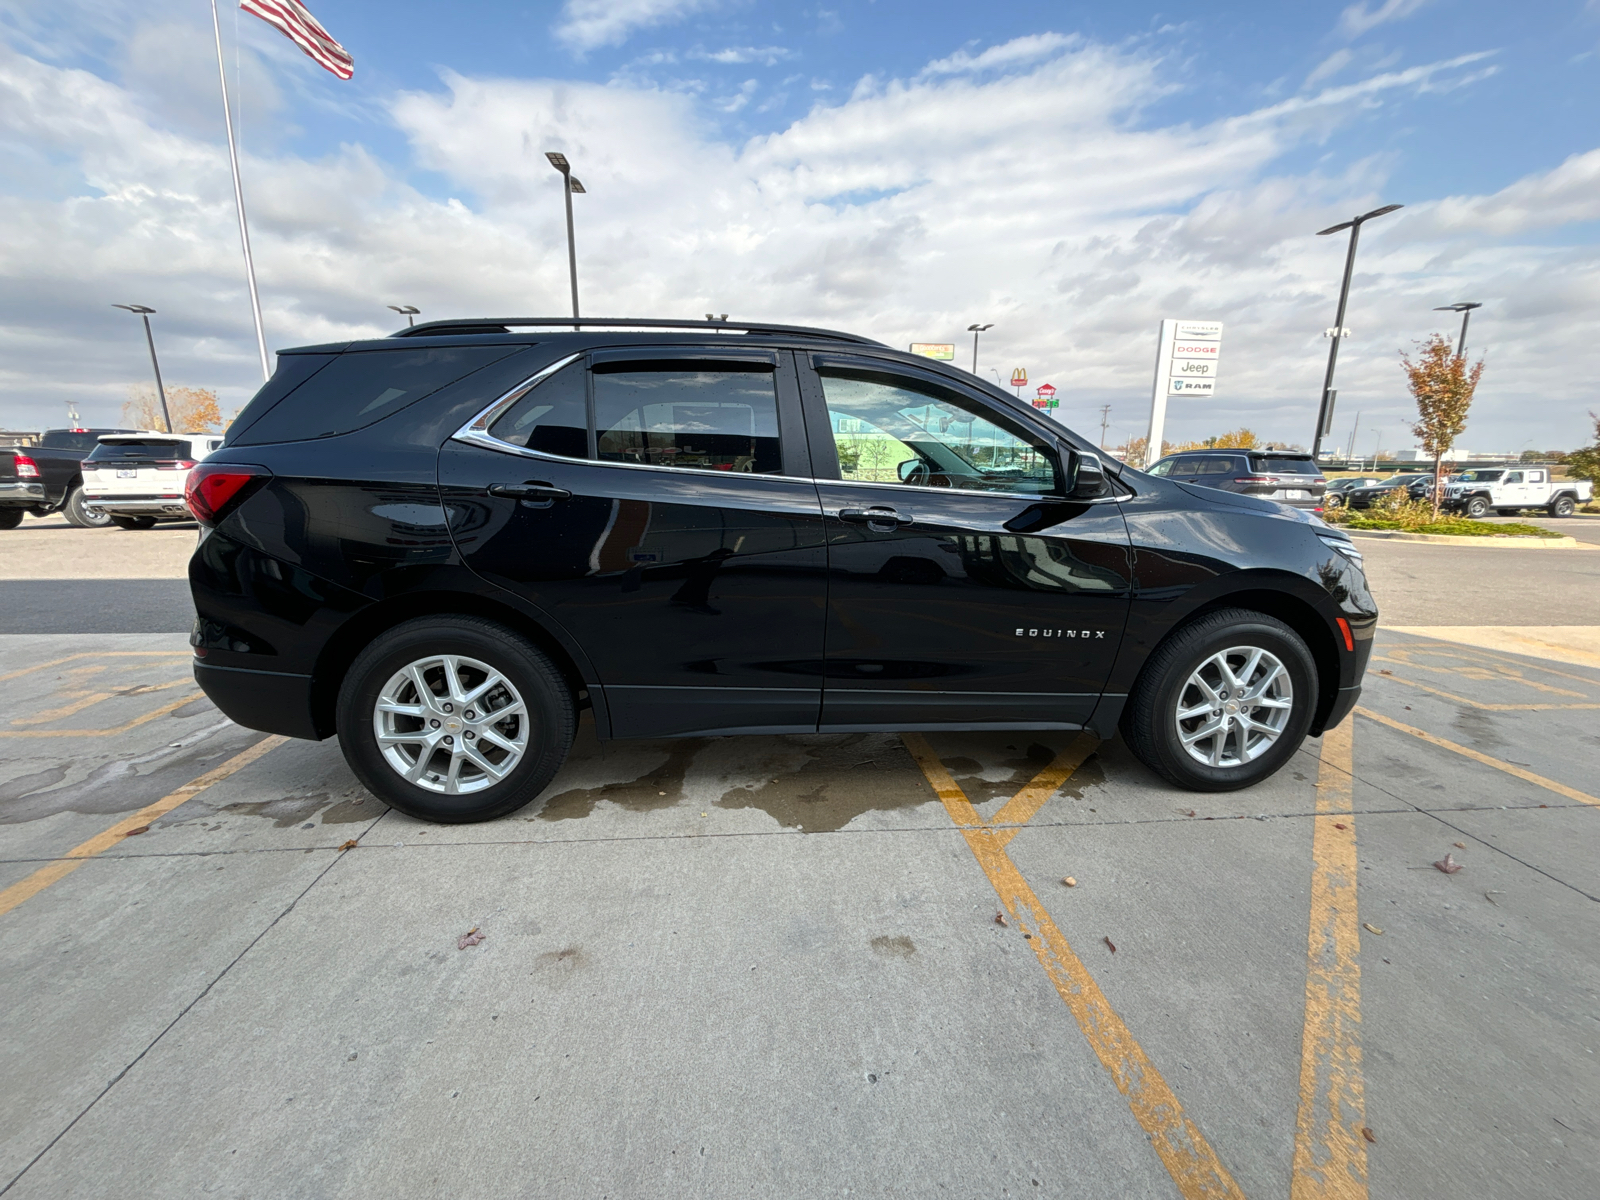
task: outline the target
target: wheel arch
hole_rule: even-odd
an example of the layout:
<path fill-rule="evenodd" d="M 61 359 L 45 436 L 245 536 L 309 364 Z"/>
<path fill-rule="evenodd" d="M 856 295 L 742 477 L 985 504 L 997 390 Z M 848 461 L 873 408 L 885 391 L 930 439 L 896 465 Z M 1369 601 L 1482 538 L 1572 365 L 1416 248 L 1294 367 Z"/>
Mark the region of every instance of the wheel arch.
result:
<path fill-rule="evenodd" d="M 569 688 L 578 708 L 592 707 L 602 738 L 609 730 L 603 695 L 597 681 L 591 684 L 562 640 L 534 618 L 514 606 L 480 594 L 442 591 L 409 593 L 370 604 L 346 620 L 322 647 L 313 670 L 311 701 L 313 724 L 323 738 L 336 732 L 335 712 L 341 681 L 357 656 L 372 640 L 401 623 L 425 616 L 473 616 L 501 623 L 529 640 L 550 658 Z"/>

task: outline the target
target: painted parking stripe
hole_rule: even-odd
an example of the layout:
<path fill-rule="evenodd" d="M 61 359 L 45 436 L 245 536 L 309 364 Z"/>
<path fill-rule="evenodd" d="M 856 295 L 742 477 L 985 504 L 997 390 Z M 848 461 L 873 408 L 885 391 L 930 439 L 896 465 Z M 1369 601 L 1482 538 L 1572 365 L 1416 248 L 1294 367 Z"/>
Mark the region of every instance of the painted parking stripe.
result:
<path fill-rule="evenodd" d="M 149 824 L 258 759 L 289 739 L 278 735 L 270 735 L 189 783 L 127 817 L 69 851 L 64 857 L 37 870 L 22 880 L 0 892 L 0 917 L 77 869 L 86 861 L 119 843 L 129 831 Z"/>
<path fill-rule="evenodd" d="M 1073 743 L 1000 809 L 989 821 L 996 843 L 1003 848 L 1019 831 L 1019 827 L 1027 824 L 1099 745 L 1099 739 L 1085 730 L 1080 733 Z"/>
<path fill-rule="evenodd" d="M 104 729 L 29 730 L 0 730 L 0 739 L 62 737 L 106 737 L 122 733 L 176 710 L 193 701 L 202 697 L 203 692 L 195 690 L 164 706 L 136 717 L 116 727 Z"/>
<path fill-rule="evenodd" d="M 921 735 L 904 734 L 904 742 L 945 807 L 1019 930 L 1032 935 L 1031 943 L 1045 971 L 1101 1063 L 1107 1069 L 1185 1200 L 1215 1197 L 1243 1198 L 1242 1192 L 1194 1123 L 1187 1117 L 1173 1092 L 1116 1012 L 1005 851 L 996 831 L 990 830 Z"/>
<path fill-rule="evenodd" d="M 1356 714 L 1479 762 L 1568 798 L 1593 806 L 1600 807 L 1600 799 L 1511 763 L 1491 757 L 1480 752 L 1395 720 L 1358 705 L 1354 710 Z"/>
<path fill-rule="evenodd" d="M 1316 816 L 1313 822 L 1313 863 L 1299 1097 L 1290 1200 L 1364 1200 L 1368 1195 L 1366 1149 L 1361 1130 L 1366 1125 L 1362 1065 L 1356 832 L 1352 801 L 1353 749 L 1352 722 L 1346 721 L 1323 735 L 1316 791 Z"/>
<path fill-rule="evenodd" d="M 0 682 L 6 682 L 39 671 L 84 659 L 127 658 L 192 657 L 192 652 L 187 650 L 179 651 L 113 651 L 81 652 L 15 670 L 5 674 L 0 674 Z"/>

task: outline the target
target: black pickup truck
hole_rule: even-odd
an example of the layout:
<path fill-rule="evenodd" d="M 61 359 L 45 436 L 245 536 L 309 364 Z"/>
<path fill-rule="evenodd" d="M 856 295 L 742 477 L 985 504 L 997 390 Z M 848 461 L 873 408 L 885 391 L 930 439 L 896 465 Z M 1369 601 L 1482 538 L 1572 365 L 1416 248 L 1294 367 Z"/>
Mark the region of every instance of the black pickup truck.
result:
<path fill-rule="evenodd" d="M 15 529 L 27 514 L 41 517 L 60 511 L 69 523 L 83 527 L 101 527 L 111 524 L 110 516 L 84 509 L 80 461 L 96 447 L 100 434 L 136 432 L 134 429 L 100 429 L 62 429 L 46 431 L 36 447 L 0 447 L 0 530 Z"/>

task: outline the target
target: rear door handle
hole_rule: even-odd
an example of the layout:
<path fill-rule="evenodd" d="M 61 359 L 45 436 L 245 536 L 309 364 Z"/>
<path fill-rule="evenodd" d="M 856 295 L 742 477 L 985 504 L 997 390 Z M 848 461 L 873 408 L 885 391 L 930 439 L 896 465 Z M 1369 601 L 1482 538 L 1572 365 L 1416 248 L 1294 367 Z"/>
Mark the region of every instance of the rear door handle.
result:
<path fill-rule="evenodd" d="M 841 509 L 838 515 L 840 520 L 851 523 L 867 524 L 871 528 L 887 527 L 891 528 L 908 526 L 914 523 L 914 518 L 908 514 L 902 514 L 893 508 L 885 506 L 875 506 L 868 509 Z"/>
<path fill-rule="evenodd" d="M 491 484 L 487 490 L 489 495 L 520 500 L 543 501 L 563 500 L 571 497 L 570 491 L 539 482 L 529 482 L 518 484 L 507 484 L 501 483 Z"/>

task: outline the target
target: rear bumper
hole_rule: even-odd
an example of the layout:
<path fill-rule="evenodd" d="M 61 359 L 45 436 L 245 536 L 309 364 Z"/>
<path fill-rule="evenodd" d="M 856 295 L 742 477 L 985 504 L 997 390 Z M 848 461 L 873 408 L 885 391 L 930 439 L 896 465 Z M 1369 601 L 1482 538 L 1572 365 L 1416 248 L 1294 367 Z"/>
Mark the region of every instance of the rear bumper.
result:
<path fill-rule="evenodd" d="M 181 498 L 167 499 L 119 499 L 113 496 L 92 497 L 86 495 L 83 501 L 84 508 L 97 512 L 102 512 L 113 515 L 193 518 Z"/>
<path fill-rule="evenodd" d="M 215 666 L 196 661 L 193 666 L 196 681 L 208 697 L 228 718 L 247 728 L 301 739 L 322 740 L 312 717 L 312 676 Z"/>
<path fill-rule="evenodd" d="M 43 505 L 46 500 L 44 483 L 35 481 L 0 481 L 0 504 L 9 507 L 33 507 Z"/>

